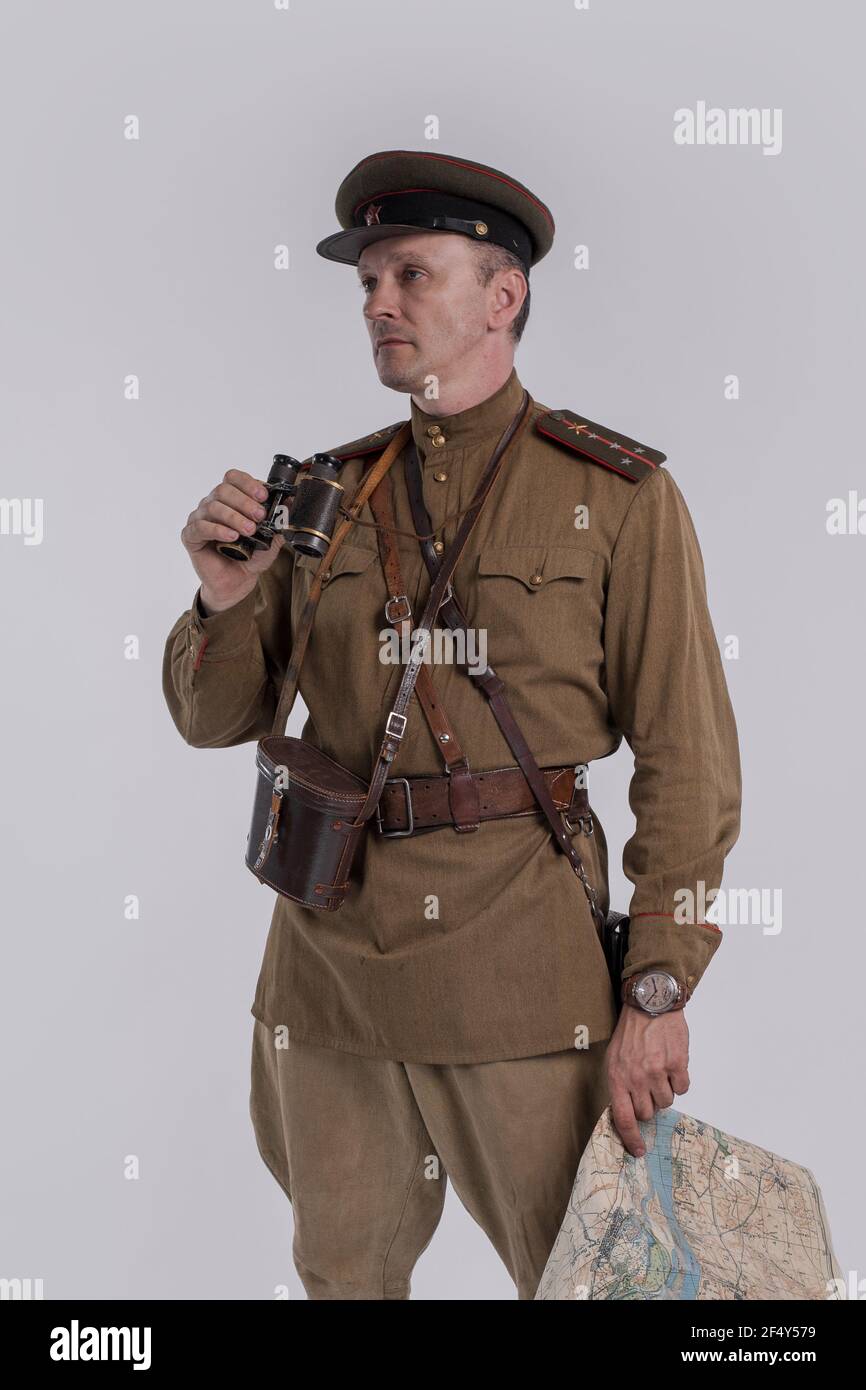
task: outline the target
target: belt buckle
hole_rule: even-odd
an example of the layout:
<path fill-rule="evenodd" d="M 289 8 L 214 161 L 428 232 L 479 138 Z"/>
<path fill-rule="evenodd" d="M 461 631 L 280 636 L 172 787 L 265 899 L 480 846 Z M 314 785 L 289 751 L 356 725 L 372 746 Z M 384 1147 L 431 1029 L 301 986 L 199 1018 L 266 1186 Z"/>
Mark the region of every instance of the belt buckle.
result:
<path fill-rule="evenodd" d="M 377 802 L 376 811 L 377 828 L 382 838 L 395 838 L 411 836 L 414 831 L 414 819 L 410 784 L 406 777 L 389 779 L 385 782 L 385 787 L 392 784 L 398 784 L 403 785 L 409 822 L 408 829 L 386 831 L 383 827 L 383 822 L 380 802 Z"/>

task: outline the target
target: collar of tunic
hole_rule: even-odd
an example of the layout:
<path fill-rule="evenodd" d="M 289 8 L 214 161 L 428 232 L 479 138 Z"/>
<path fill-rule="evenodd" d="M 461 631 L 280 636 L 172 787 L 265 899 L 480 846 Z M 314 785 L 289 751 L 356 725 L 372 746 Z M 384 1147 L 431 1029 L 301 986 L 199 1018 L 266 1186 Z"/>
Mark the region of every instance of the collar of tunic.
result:
<path fill-rule="evenodd" d="M 443 416 L 428 413 L 420 409 L 410 397 L 412 435 L 420 456 L 423 462 L 434 462 L 457 449 L 472 448 L 489 440 L 492 448 L 514 415 L 521 401 L 524 388 L 513 366 L 509 377 L 497 391 L 485 400 L 460 412 Z"/>

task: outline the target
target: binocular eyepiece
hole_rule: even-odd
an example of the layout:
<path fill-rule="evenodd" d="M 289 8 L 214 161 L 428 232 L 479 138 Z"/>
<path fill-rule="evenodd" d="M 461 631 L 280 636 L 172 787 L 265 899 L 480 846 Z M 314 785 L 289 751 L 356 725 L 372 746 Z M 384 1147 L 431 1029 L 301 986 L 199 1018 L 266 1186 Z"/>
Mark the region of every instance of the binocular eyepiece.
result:
<path fill-rule="evenodd" d="M 315 557 L 322 557 L 329 547 L 344 490 L 338 478 L 344 461 L 332 455 L 315 453 L 306 468 L 294 457 L 276 454 L 266 482 L 269 495 L 265 515 L 251 536 L 239 536 L 236 540 L 215 542 L 217 550 L 229 558 L 246 561 L 258 550 L 268 550 L 276 533 L 285 533 L 288 544 L 297 551 Z"/>

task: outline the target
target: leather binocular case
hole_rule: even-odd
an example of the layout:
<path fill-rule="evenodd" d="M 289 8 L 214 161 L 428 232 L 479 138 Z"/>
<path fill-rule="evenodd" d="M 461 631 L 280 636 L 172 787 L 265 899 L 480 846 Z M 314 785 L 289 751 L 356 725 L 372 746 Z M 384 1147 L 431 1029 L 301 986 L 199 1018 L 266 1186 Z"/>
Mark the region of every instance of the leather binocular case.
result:
<path fill-rule="evenodd" d="M 258 879 L 284 896 L 310 907 L 333 911 L 340 907 L 349 888 L 352 864 L 369 821 L 353 824 L 364 805 L 369 787 L 359 778 L 309 744 L 291 736 L 271 735 L 260 740 L 256 751 L 257 780 L 251 826 L 247 839 L 246 864 Z"/>

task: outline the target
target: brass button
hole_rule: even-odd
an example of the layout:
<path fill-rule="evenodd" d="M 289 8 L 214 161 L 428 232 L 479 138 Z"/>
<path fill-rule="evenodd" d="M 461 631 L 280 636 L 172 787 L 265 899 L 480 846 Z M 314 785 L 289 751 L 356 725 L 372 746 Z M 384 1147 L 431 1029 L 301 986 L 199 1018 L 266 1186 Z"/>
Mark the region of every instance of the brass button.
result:
<path fill-rule="evenodd" d="M 431 442 L 434 447 L 440 447 L 444 446 L 446 442 L 445 437 L 441 434 L 433 436 Z"/>
<path fill-rule="evenodd" d="M 483 222 L 477 222 L 475 225 L 475 230 L 478 235 L 485 235 L 488 230 L 487 224 Z"/>
<path fill-rule="evenodd" d="M 436 553 L 441 555 L 444 552 L 445 548 L 444 542 L 440 541 L 436 541 L 433 545 L 434 550 Z"/>
<path fill-rule="evenodd" d="M 530 583 L 534 585 L 539 585 L 543 582 L 543 578 L 540 573 L 536 573 L 530 576 Z"/>
<path fill-rule="evenodd" d="M 448 476 L 446 472 L 440 470 L 434 473 L 434 479 L 438 482 L 443 482 L 447 480 Z"/>
<path fill-rule="evenodd" d="M 428 426 L 426 430 L 428 436 L 433 436 L 441 434 L 441 427 L 437 424 L 433 424 L 435 425 Z"/>
<path fill-rule="evenodd" d="M 323 582 L 327 582 L 332 576 L 332 572 L 329 568 L 323 575 L 322 578 Z"/>

